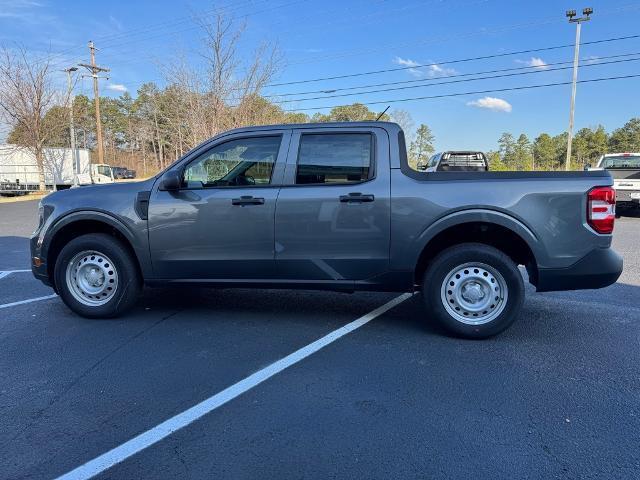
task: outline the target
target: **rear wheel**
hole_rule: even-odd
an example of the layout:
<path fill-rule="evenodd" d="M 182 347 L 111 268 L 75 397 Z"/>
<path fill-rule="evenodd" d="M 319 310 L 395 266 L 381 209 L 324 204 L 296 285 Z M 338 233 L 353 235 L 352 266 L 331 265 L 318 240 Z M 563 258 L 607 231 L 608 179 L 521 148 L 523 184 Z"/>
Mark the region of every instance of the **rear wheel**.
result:
<path fill-rule="evenodd" d="M 485 338 L 498 334 L 511 325 L 520 312 L 524 297 L 524 283 L 516 264 L 506 255 L 495 248 L 482 244 L 467 243 L 454 246 L 441 252 L 431 263 L 424 276 L 422 290 L 425 303 L 429 311 L 440 325 L 452 334 L 468 338 Z"/>
<path fill-rule="evenodd" d="M 141 279 L 134 259 L 126 247 L 114 237 L 104 234 L 87 234 L 74 239 L 63 248 L 56 261 L 54 273 L 56 287 L 62 299 L 69 308 L 80 315 L 91 318 L 103 318 L 117 316 L 132 306 L 135 302 L 141 289 Z"/>

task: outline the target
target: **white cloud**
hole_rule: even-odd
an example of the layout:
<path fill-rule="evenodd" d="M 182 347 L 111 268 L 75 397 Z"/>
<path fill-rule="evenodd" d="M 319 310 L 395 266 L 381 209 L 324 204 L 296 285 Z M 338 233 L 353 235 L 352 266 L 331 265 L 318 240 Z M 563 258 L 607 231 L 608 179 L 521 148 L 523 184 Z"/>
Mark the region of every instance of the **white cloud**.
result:
<path fill-rule="evenodd" d="M 406 67 L 412 67 L 408 69 L 408 72 L 415 77 L 427 77 L 431 78 L 448 76 L 456 74 L 456 70 L 449 68 L 444 68 L 437 64 L 432 62 L 428 62 L 420 69 L 414 67 L 419 67 L 421 64 L 411 59 L 404 59 L 400 57 L 395 57 L 393 61 L 397 64 Z"/>
<path fill-rule="evenodd" d="M 545 70 L 549 68 L 549 67 L 545 61 L 538 57 L 532 57 L 528 60 L 516 60 L 516 62 L 525 65 L 529 67 L 533 67 L 541 70 Z"/>
<path fill-rule="evenodd" d="M 122 92 L 123 93 L 128 91 L 128 89 L 125 85 L 121 84 L 115 84 L 111 83 L 106 86 L 107 89 L 118 92 Z"/>
<path fill-rule="evenodd" d="M 415 67 L 421 64 L 413 60 L 409 59 L 404 59 L 400 57 L 395 57 L 394 62 L 395 63 L 399 65 L 411 67 Z"/>
<path fill-rule="evenodd" d="M 484 108 L 495 111 L 510 112 L 512 111 L 512 105 L 503 99 L 492 97 L 487 96 L 482 98 L 468 102 L 467 103 L 468 106 L 473 106 L 479 108 Z"/>
<path fill-rule="evenodd" d="M 420 65 L 419 63 L 413 60 L 409 59 L 404 59 L 400 57 L 395 57 L 394 62 L 399 65 L 406 67 L 415 67 Z M 413 68 L 409 68 L 408 71 L 411 75 L 418 77 L 423 76 L 423 72 L 417 69 Z"/>
<path fill-rule="evenodd" d="M 431 64 L 428 68 L 428 75 L 431 77 L 435 77 L 455 75 L 457 72 L 455 69 L 443 67 L 437 64 Z"/>

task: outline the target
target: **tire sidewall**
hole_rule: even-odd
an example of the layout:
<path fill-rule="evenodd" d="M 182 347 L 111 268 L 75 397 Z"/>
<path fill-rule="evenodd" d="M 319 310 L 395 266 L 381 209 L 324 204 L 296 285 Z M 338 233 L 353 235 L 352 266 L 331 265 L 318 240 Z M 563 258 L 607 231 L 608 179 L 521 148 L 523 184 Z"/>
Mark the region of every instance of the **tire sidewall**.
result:
<path fill-rule="evenodd" d="M 427 307 L 441 326 L 454 335 L 469 338 L 485 338 L 493 336 L 501 332 L 511 325 L 518 315 L 523 303 L 524 295 L 524 283 L 521 274 L 516 265 L 510 258 L 500 251 L 492 247 L 481 244 L 464 244 L 452 247 L 440 253 L 425 272 L 422 286 L 424 299 Z M 461 322 L 452 316 L 443 305 L 441 295 L 442 283 L 451 270 L 466 263 L 483 263 L 497 270 L 503 277 L 508 289 L 508 297 L 504 310 L 494 319 L 487 323 L 479 325 L 472 325 Z"/>
<path fill-rule="evenodd" d="M 54 270 L 55 284 L 61 298 L 70 309 L 82 316 L 92 318 L 108 318 L 118 315 L 134 302 L 140 289 L 139 274 L 131 256 L 126 249 L 117 239 L 105 234 L 87 234 L 74 239 L 63 248 L 57 258 Z M 66 273 L 68 265 L 75 255 L 86 250 L 92 250 L 106 255 L 115 267 L 118 274 L 119 281 L 115 293 L 111 299 L 103 305 L 95 306 L 84 305 L 76 299 L 70 291 L 66 281 Z"/>

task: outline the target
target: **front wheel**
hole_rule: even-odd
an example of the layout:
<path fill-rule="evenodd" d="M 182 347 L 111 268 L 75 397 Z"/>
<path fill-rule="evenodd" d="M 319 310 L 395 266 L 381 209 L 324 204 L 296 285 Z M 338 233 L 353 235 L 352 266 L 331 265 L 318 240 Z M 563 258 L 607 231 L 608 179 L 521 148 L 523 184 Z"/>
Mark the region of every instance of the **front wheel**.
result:
<path fill-rule="evenodd" d="M 513 260 L 496 248 L 482 244 L 468 243 L 454 246 L 445 250 L 436 256 L 425 273 L 422 286 L 423 297 L 427 308 L 439 324 L 452 334 L 463 337 L 476 339 L 485 338 L 498 334 L 510 326 L 517 317 L 522 307 L 524 296 L 524 285 L 522 276 Z"/>
<path fill-rule="evenodd" d="M 62 249 L 56 261 L 54 272 L 56 286 L 61 298 L 70 309 L 82 316 L 92 318 L 114 317 L 131 307 L 135 302 L 141 289 L 141 279 L 133 257 L 127 248 L 116 238 L 102 233 L 83 235 L 72 240 Z"/>

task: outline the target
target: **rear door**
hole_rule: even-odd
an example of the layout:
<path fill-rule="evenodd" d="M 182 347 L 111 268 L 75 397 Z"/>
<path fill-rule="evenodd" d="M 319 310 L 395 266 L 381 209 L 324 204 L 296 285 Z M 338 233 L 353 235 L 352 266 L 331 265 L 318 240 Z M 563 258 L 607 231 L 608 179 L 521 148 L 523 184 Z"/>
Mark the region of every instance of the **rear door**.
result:
<path fill-rule="evenodd" d="M 278 198 L 275 217 L 276 261 L 279 276 L 285 279 L 336 282 L 347 282 L 366 279 L 385 272 L 389 267 L 390 215 L 389 141 L 386 131 L 380 128 L 311 128 L 294 130 L 286 166 L 284 183 Z"/>

